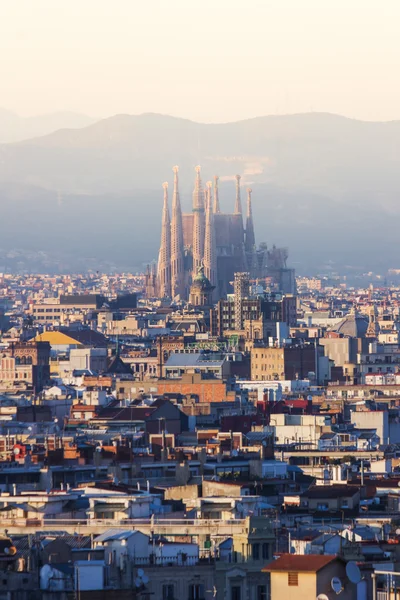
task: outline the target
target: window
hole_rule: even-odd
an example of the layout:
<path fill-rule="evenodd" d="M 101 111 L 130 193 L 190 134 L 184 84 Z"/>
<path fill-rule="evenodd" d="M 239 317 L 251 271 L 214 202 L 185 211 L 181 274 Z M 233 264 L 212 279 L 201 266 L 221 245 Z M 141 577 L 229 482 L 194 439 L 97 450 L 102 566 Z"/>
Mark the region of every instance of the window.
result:
<path fill-rule="evenodd" d="M 174 584 L 164 584 L 162 588 L 162 600 L 174 600 Z"/>
<path fill-rule="evenodd" d="M 267 543 L 263 543 L 262 546 L 262 558 L 265 559 L 269 559 L 269 544 Z"/>
<path fill-rule="evenodd" d="M 253 560 L 259 560 L 260 558 L 260 547 L 259 543 L 256 543 L 252 544 L 252 556 Z"/>
<path fill-rule="evenodd" d="M 204 600 L 205 593 L 204 590 L 204 586 L 205 585 L 196 583 L 197 584 L 193 584 L 189 585 L 189 599 L 187 600 Z"/>
<path fill-rule="evenodd" d="M 256 595 L 257 600 L 267 600 L 267 589 L 266 585 L 258 585 L 257 588 L 257 597 Z"/>
<path fill-rule="evenodd" d="M 239 586 L 233 586 L 231 589 L 231 600 L 241 600 L 241 587 Z"/>
<path fill-rule="evenodd" d="M 288 586 L 298 586 L 298 573 L 296 572 L 289 572 L 288 575 Z"/>

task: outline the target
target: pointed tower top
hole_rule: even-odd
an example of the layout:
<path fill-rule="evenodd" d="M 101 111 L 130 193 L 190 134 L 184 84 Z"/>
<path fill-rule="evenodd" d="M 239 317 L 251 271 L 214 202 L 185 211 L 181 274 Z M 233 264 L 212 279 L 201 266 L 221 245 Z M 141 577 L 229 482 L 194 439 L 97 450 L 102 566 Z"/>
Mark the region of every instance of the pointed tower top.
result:
<path fill-rule="evenodd" d="M 202 186 L 201 177 L 201 168 L 200 166 L 196 166 L 195 169 L 196 174 L 195 185 L 195 190 L 200 190 Z"/>
<path fill-rule="evenodd" d="M 234 214 L 242 214 L 241 198 L 240 193 L 240 182 L 241 178 L 240 174 L 235 176 L 236 180 L 236 198 Z"/>
<path fill-rule="evenodd" d="M 173 167 L 174 177 L 174 182 L 173 199 L 172 204 L 173 208 L 175 208 L 179 206 L 180 209 L 179 191 L 178 186 L 178 175 L 179 169 L 178 165 Z"/>
<path fill-rule="evenodd" d="M 206 207 L 205 205 L 206 211 L 207 211 L 212 209 L 211 198 L 212 182 L 210 181 L 209 180 L 206 184 L 207 189 L 206 196 Z"/>
<path fill-rule="evenodd" d="M 168 182 L 164 182 L 162 185 L 162 186 L 164 190 L 164 196 L 163 211 L 167 213 L 169 217 L 168 204 Z"/>
<path fill-rule="evenodd" d="M 251 188 L 247 188 L 247 217 L 251 217 L 252 215 L 252 211 L 251 198 L 252 190 Z"/>
<path fill-rule="evenodd" d="M 194 192 L 193 193 L 193 210 L 204 210 L 204 195 L 201 178 L 201 167 L 196 165 L 195 169 L 196 175 Z"/>
<path fill-rule="evenodd" d="M 214 201 L 213 212 L 216 213 L 220 213 L 219 197 L 219 193 L 218 186 L 219 176 L 215 174 L 214 179 Z"/>
<path fill-rule="evenodd" d="M 256 262 L 254 262 L 255 250 L 255 238 L 253 220 L 252 214 L 251 197 L 252 190 L 249 187 L 247 190 L 247 215 L 246 219 L 245 240 L 245 250 L 247 254 L 253 254 L 253 259 L 254 265 L 252 266 L 253 274 L 255 268 Z"/>

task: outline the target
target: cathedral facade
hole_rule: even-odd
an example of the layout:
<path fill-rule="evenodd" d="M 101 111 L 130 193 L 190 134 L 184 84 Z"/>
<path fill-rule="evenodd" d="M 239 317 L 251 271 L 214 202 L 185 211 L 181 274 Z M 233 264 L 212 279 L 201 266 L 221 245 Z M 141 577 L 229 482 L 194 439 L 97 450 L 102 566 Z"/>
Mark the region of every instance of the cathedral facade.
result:
<path fill-rule="evenodd" d="M 274 248 L 269 252 L 264 244 L 258 250 L 256 246 L 252 210 L 251 189 L 247 190 L 245 225 L 242 211 L 240 175 L 235 176 L 236 190 L 233 213 L 221 213 L 219 199 L 218 176 L 203 186 L 200 167 L 196 167 L 194 188 L 192 200 L 192 212 L 182 213 L 179 190 L 178 167 L 173 167 L 174 179 L 171 212 L 168 195 L 168 183 L 163 183 L 164 195 L 160 249 L 156 274 L 153 275 L 155 292 L 158 297 L 176 300 L 188 300 L 191 286 L 200 270 L 213 286 L 213 302 L 233 291 L 234 273 L 247 271 L 252 279 L 261 279 L 267 276 L 269 270 L 286 270 L 286 250 Z"/>

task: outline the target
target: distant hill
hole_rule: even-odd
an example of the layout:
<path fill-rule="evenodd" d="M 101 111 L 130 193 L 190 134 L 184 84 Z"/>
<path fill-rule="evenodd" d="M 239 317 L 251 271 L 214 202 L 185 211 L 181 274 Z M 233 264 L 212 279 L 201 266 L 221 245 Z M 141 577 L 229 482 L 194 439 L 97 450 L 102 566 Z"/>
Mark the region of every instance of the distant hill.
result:
<path fill-rule="evenodd" d="M 63 129 L 44 136 L 16 143 L 0 145 L 0 205 L 3 209 L 13 203 L 15 223 L 14 240 L 20 238 L 27 248 L 62 249 L 67 262 L 85 257 L 118 265 L 137 266 L 157 256 L 163 181 L 172 181 L 172 165 L 180 165 L 181 196 L 185 210 L 190 207 L 195 165 L 201 163 L 204 182 L 215 174 L 220 174 L 222 207 L 226 210 L 233 209 L 234 196 L 233 175 L 242 173 L 243 188 L 252 185 L 257 240 L 290 247 L 290 263 L 304 272 L 308 269 L 383 269 L 399 265 L 400 246 L 396 224 L 400 209 L 398 198 L 400 186 L 400 122 L 376 123 L 358 121 L 330 114 L 312 113 L 295 115 L 262 117 L 228 124 L 203 124 L 162 115 L 146 114 L 138 116 L 118 115 L 79 129 Z M 9 240 L 11 230 L 4 218 L 0 223 L 0 235 Z"/>
<path fill-rule="evenodd" d="M 15 142 L 38 136 L 43 136 L 63 128 L 76 128 L 85 127 L 94 122 L 95 120 L 85 115 L 71 112 L 59 112 L 31 117 L 21 117 L 13 112 L 0 108 L 0 143 Z"/>

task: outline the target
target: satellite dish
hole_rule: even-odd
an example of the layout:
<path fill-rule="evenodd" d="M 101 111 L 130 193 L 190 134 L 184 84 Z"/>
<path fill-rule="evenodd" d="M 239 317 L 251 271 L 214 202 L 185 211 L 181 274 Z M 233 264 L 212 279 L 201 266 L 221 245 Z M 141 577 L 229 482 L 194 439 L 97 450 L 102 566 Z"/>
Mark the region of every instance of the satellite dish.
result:
<path fill-rule="evenodd" d="M 143 578 L 144 574 L 144 570 L 141 568 L 139 568 L 137 572 L 139 577 L 142 578 Z"/>
<path fill-rule="evenodd" d="M 134 583 L 135 583 L 135 587 L 140 588 L 142 584 L 142 580 L 139 578 L 135 578 Z"/>
<path fill-rule="evenodd" d="M 20 448 L 16 447 L 13 451 L 14 455 L 19 455 L 20 453 Z"/>
<path fill-rule="evenodd" d="M 355 562 L 354 561 L 350 561 L 346 566 L 346 574 L 351 583 L 358 584 L 361 580 L 361 573 L 359 568 Z"/>
<path fill-rule="evenodd" d="M 326 594 L 322 593 L 317 596 L 316 600 L 329 600 L 328 596 Z"/>
<path fill-rule="evenodd" d="M 149 578 L 145 573 L 142 577 L 142 580 L 145 585 L 149 583 Z"/>
<path fill-rule="evenodd" d="M 341 581 L 340 578 L 336 577 L 333 577 L 331 580 L 331 587 L 334 592 L 338 595 L 343 590 L 343 586 Z"/>

